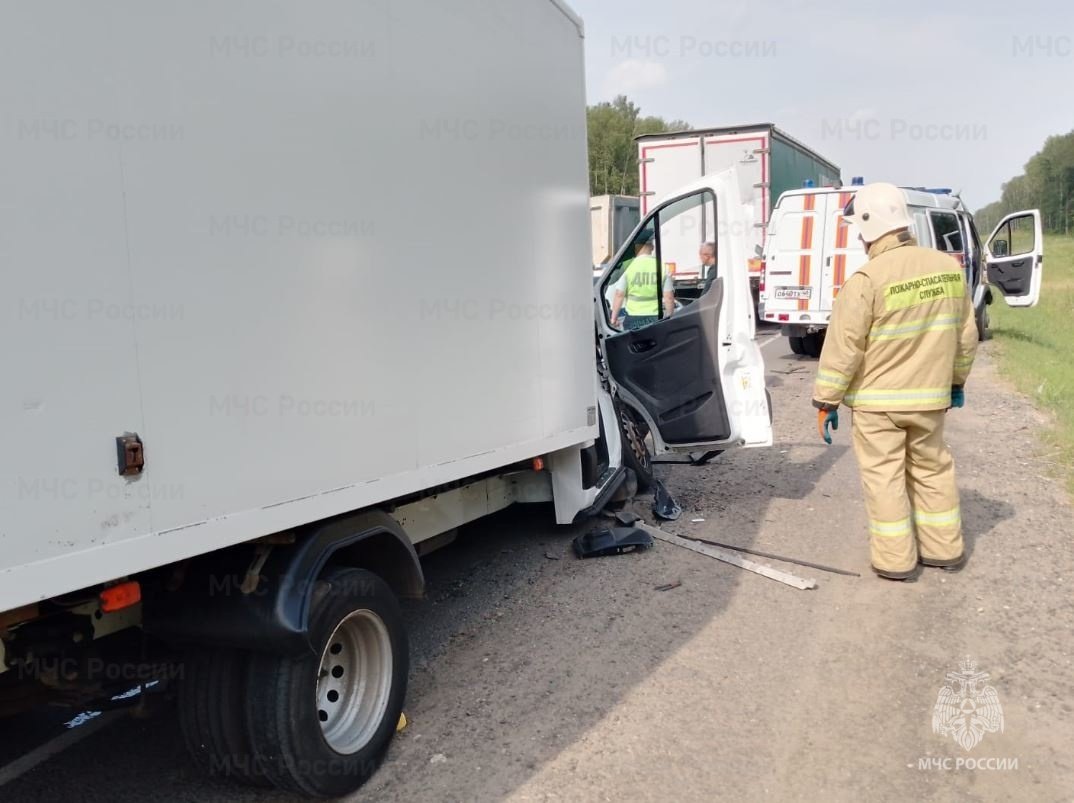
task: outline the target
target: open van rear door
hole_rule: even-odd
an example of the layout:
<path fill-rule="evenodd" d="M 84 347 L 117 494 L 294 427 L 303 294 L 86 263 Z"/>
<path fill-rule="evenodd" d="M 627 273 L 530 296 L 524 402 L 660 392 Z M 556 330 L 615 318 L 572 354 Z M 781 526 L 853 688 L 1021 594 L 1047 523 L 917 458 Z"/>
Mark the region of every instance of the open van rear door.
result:
<path fill-rule="evenodd" d="M 986 244 L 987 276 L 989 284 L 1001 292 L 1010 307 L 1033 307 L 1038 303 L 1042 285 L 1043 263 L 1043 239 L 1041 217 L 1038 209 L 1010 213 L 997 225 Z"/>
<path fill-rule="evenodd" d="M 738 174 L 734 169 L 693 182 L 651 210 L 605 271 L 597 288 L 597 324 L 605 366 L 615 395 L 642 416 L 652 433 L 656 454 L 772 445 L 772 428 L 762 355 L 754 337 L 754 314 L 748 279 L 747 226 L 741 225 L 742 208 Z M 695 223 L 699 216 L 715 224 L 706 229 L 717 232 L 716 277 L 696 300 L 673 301 L 674 285 L 668 265 L 697 265 L 700 232 Z"/>

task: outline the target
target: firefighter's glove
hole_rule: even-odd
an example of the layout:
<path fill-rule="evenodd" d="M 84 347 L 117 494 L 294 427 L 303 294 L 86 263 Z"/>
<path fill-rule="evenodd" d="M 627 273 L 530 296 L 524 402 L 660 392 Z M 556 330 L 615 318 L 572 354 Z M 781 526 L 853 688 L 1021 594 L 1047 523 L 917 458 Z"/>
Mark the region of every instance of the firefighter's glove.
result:
<path fill-rule="evenodd" d="M 832 438 L 830 433 L 830 429 L 838 430 L 839 426 L 839 417 L 837 408 L 830 410 L 817 410 L 817 425 L 818 433 L 827 444 L 832 444 Z"/>
<path fill-rule="evenodd" d="M 951 394 L 951 408 L 963 408 L 965 404 L 965 392 L 963 387 L 959 386 L 953 386 Z"/>

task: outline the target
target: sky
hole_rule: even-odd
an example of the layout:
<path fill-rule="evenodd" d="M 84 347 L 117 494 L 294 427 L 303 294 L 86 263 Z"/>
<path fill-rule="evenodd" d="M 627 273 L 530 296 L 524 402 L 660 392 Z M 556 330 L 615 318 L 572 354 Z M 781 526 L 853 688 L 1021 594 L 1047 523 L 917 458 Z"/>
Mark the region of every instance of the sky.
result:
<path fill-rule="evenodd" d="M 645 3 L 634 0 L 568 0 L 585 21 L 588 100 L 592 104 L 624 93 L 647 114 L 685 120 L 695 127 L 716 127 L 770 121 L 841 167 L 845 182 L 857 175 L 907 186 L 952 187 L 973 210 L 999 198 L 1002 183 L 1017 175 L 1049 136 L 1074 130 L 1074 4 L 1066 0 L 1038 0 L 929 3 L 851 2 L 832 0 L 822 5 L 801 0 L 667 0 Z"/>

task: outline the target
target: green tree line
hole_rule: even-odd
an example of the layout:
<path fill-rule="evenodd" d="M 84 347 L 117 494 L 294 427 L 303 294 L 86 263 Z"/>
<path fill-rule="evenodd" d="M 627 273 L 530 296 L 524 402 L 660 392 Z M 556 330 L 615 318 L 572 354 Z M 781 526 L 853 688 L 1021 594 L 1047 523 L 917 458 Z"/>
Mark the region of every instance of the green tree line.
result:
<path fill-rule="evenodd" d="M 617 194 L 622 195 L 639 195 L 639 178 L 637 148 L 634 138 L 640 135 L 689 129 L 689 124 L 680 120 L 667 121 L 657 116 L 642 116 L 640 108 L 621 94 L 612 101 L 589 106 L 587 112 L 590 190 L 591 195 Z"/>
<path fill-rule="evenodd" d="M 988 231 L 1007 213 L 1029 208 L 1040 208 L 1045 232 L 1069 234 L 1074 230 L 1074 130 L 1066 134 L 1049 137 L 1041 150 L 1026 163 L 1023 174 L 1003 184 L 1001 199 L 980 209 L 976 215 L 981 229 Z"/>

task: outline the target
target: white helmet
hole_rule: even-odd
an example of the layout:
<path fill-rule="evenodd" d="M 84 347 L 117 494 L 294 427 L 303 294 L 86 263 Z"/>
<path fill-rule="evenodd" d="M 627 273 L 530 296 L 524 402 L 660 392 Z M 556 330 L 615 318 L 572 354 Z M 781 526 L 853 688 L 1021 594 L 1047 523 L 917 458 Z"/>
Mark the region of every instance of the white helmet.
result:
<path fill-rule="evenodd" d="M 889 183 L 878 182 L 863 186 L 845 207 L 844 216 L 849 222 L 856 225 L 866 243 L 876 242 L 884 235 L 894 231 L 911 227 L 912 223 L 903 191 Z"/>

